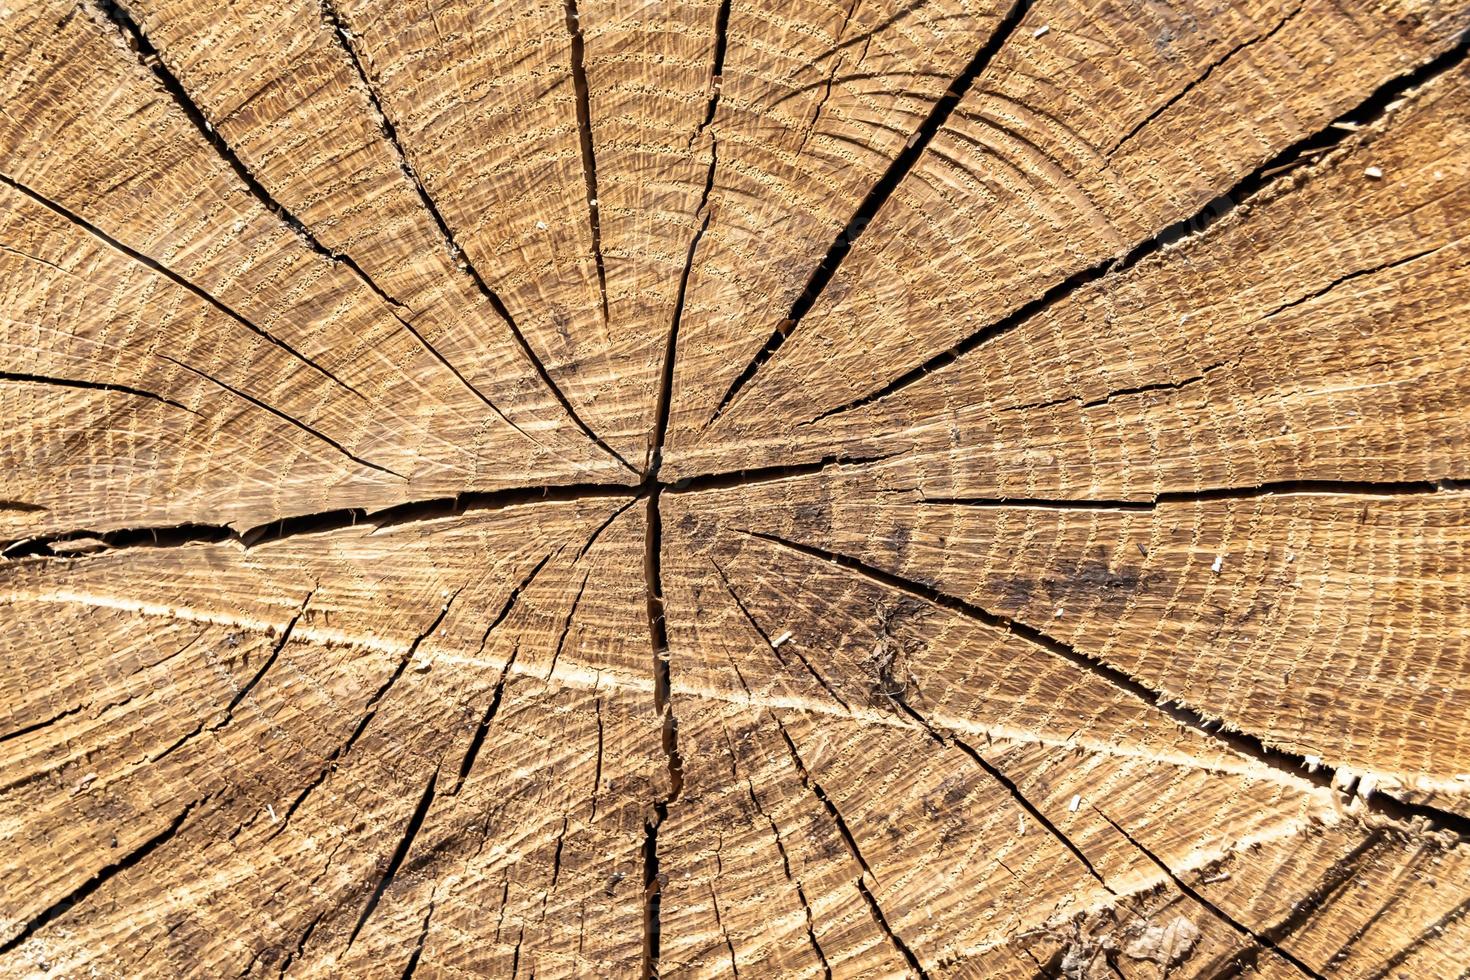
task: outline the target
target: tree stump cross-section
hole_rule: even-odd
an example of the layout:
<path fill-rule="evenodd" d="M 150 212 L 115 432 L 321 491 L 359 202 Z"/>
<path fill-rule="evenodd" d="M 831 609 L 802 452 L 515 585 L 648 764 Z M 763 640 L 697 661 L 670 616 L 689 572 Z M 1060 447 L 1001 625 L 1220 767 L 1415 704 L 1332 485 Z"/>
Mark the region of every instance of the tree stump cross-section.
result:
<path fill-rule="evenodd" d="M 1429 0 L 1122 3 L 1111 0 L 425 0 L 9 0 L 0 17 L 0 970 L 3 976 L 1465 978 L 1470 940 L 1470 4 Z"/>

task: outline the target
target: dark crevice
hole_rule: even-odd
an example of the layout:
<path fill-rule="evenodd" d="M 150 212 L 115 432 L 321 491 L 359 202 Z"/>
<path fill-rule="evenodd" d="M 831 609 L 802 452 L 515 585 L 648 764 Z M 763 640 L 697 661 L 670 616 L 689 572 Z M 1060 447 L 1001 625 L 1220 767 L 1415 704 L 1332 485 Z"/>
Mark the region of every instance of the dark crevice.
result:
<path fill-rule="evenodd" d="M 794 741 L 778 718 L 778 727 L 803 786 L 807 788 L 824 807 L 852 857 L 859 866 L 863 874 L 877 880 L 857 844 L 855 838 L 839 810 L 820 784 L 815 780 L 802 759 Z"/>
<path fill-rule="evenodd" d="M 1284 311 L 1325 295 L 1344 283 L 1363 277 L 1373 275 L 1417 260 L 1433 254 L 1448 246 L 1442 245 L 1418 251 L 1410 255 L 1384 262 L 1372 267 L 1359 270 L 1339 276 L 1323 286 L 1294 300 L 1279 305 L 1257 318 L 1258 322 L 1268 320 Z"/>
<path fill-rule="evenodd" d="M 349 937 L 347 945 L 349 950 L 377 907 L 393 880 L 422 826 L 435 796 L 435 788 L 439 774 L 437 769 L 430 777 L 418 803 L 410 818 L 386 868 L 381 875 Z"/>
<path fill-rule="evenodd" d="M 0 946 L 0 955 L 8 954 L 30 939 L 40 930 L 85 900 L 113 878 L 137 865 L 177 835 L 190 814 L 210 797 L 206 796 L 189 804 L 163 829 L 117 861 L 103 867 L 65 896 L 26 922 L 18 933 Z"/>
<path fill-rule="evenodd" d="M 235 709 L 255 688 L 274 664 L 289 641 L 294 630 L 316 590 L 309 592 L 296 613 L 289 621 L 260 667 L 237 691 L 225 709 L 223 715 L 218 722 L 207 726 L 202 722 L 179 738 L 157 755 L 149 759 L 150 764 L 158 762 L 205 731 L 216 732 L 227 726 L 233 719 Z"/>
<path fill-rule="evenodd" d="M 604 452 L 632 472 L 637 471 L 590 428 L 552 377 L 545 363 L 532 347 L 499 294 L 491 288 L 455 237 L 443 214 L 428 192 L 408 158 L 391 117 L 386 111 L 351 41 L 349 33 L 329 0 L 319 0 L 326 23 L 333 29 L 359 80 L 381 126 L 384 136 L 397 155 L 402 172 L 413 187 L 422 206 L 434 222 L 458 268 L 470 277 L 478 292 L 505 322 L 522 354 L 533 368 L 541 382 L 580 431 Z"/>
<path fill-rule="evenodd" d="M 106 383 L 75 379 L 69 379 L 5 371 L 0 371 L 0 381 L 4 381 L 81 389 L 86 390 L 111 391 L 151 400 L 197 415 L 198 413 L 179 402 L 164 396 L 138 388 L 110 382 Z"/>
<path fill-rule="evenodd" d="M 904 959 L 920 980 L 927 980 L 928 975 L 912 950 L 892 928 L 877 900 L 862 877 L 854 879 L 854 885 L 865 901 L 872 917 L 881 930 Z"/>
<path fill-rule="evenodd" d="M 156 353 L 157 356 L 214 384 L 226 391 L 273 415 L 330 446 L 343 456 L 360 465 L 395 477 L 408 482 L 409 478 L 389 468 L 365 459 L 353 453 L 336 440 L 308 424 L 258 398 L 243 391 L 205 372 L 195 368 L 166 354 Z"/>
<path fill-rule="evenodd" d="M 654 816 L 645 823 L 644 859 L 644 946 L 643 977 L 658 977 L 661 928 L 661 897 L 662 879 L 659 874 L 658 832 L 667 818 L 669 808 L 681 795 L 684 777 L 683 763 L 678 744 L 677 724 L 671 702 L 671 674 L 669 645 L 662 586 L 662 527 L 658 503 L 662 487 L 655 483 L 648 492 L 645 543 L 646 602 L 651 645 L 655 712 L 661 717 L 661 746 L 667 762 L 669 785 L 667 796 L 654 803 Z M 655 446 L 655 455 L 662 448 Z"/>
<path fill-rule="evenodd" d="M 436 905 L 430 901 L 416 943 L 401 975 L 399 980 L 411 980 L 415 973 L 425 947 L 434 910 Z"/>
<path fill-rule="evenodd" d="M 836 805 L 812 776 L 801 758 L 794 741 L 778 719 L 778 727 L 803 786 L 822 804 L 845 843 L 850 854 L 862 871 L 854 880 L 855 886 L 863 898 L 874 921 L 919 978 L 926 980 L 928 975 L 913 952 L 892 928 L 875 897 L 868 887 L 866 879 L 871 879 L 876 883 L 877 879 L 857 845 L 856 840 Z"/>
<path fill-rule="evenodd" d="M 717 9 L 713 30 L 713 48 L 708 86 L 709 92 L 704 118 L 689 139 L 688 146 L 692 148 L 694 144 L 713 122 L 717 112 L 722 91 L 724 66 L 728 42 L 729 24 L 732 0 L 721 0 Z M 709 193 L 706 187 L 706 199 Z"/>
<path fill-rule="evenodd" d="M 1421 495 L 1470 489 L 1470 481 L 1444 479 L 1432 481 L 1357 481 L 1307 480 L 1267 482 L 1255 486 L 1211 488 L 1200 490 L 1165 491 L 1143 500 L 1131 499 L 993 497 L 920 497 L 919 505 L 988 508 L 1022 508 L 1076 510 L 1152 511 L 1163 505 L 1228 500 L 1242 500 L 1294 495 L 1386 496 Z"/>
<path fill-rule="evenodd" d="M 60 546 L 70 541 L 94 539 L 102 543 L 106 551 L 137 547 L 162 548 L 233 541 L 248 549 L 303 535 L 325 533 L 363 525 L 379 530 L 402 525 L 494 511 L 541 502 L 565 502 L 603 498 L 628 498 L 631 505 L 636 490 L 620 484 L 572 484 L 463 493 L 454 496 L 413 501 L 374 511 L 358 508 L 343 508 L 285 518 L 239 531 L 225 525 L 189 524 L 127 528 L 101 532 L 82 529 L 8 542 L 0 551 L 0 556 L 14 559 L 35 556 L 70 558 Z"/>
<path fill-rule="evenodd" d="M 1226 215 L 1234 213 L 1244 202 L 1277 185 L 1285 174 L 1343 143 L 1356 128 L 1384 117 L 1405 93 L 1458 66 L 1470 53 L 1470 38 L 1465 38 L 1434 59 L 1379 86 L 1366 99 L 1316 132 L 1290 145 L 1243 177 L 1193 214 L 1168 225 L 1121 256 L 1106 258 L 1060 281 L 1036 297 L 870 393 L 826 411 L 799 426 L 809 425 L 883 400 L 945 368 L 977 348 L 1010 331 L 1045 310 L 1058 305 L 1073 294 L 1108 275 L 1126 271 L 1186 236 L 1198 235 Z"/>
<path fill-rule="evenodd" d="M 1291 20 L 1300 13 L 1302 7 L 1298 6 L 1285 15 L 1267 32 L 1239 43 L 1209 65 L 1203 73 L 1190 81 L 1178 92 L 1136 124 L 1103 155 L 1110 158 L 1125 144 L 1133 138 L 1146 126 L 1168 110 L 1209 79 L 1216 70 L 1247 48 L 1270 40 Z"/>
<path fill-rule="evenodd" d="M 943 745 L 952 745 L 964 753 L 982 770 L 1009 793 L 1015 803 L 1028 813 L 1038 824 L 1062 845 L 1082 864 L 1088 874 L 1099 883 L 1104 890 L 1117 898 L 1116 893 L 1077 844 L 1023 794 L 1017 784 L 998 767 L 982 756 L 976 749 L 953 734 L 939 731 L 900 695 L 891 697 L 901 710 L 925 729 L 934 740 Z"/>
<path fill-rule="evenodd" d="M 1298 930 L 1335 899 L 1354 876 L 1362 859 L 1386 839 L 1383 830 L 1372 830 L 1356 846 L 1332 865 L 1307 895 L 1295 903 L 1289 914 L 1276 924 L 1264 930 L 1261 936 L 1276 945 Z M 1259 958 L 1263 946 L 1253 943 L 1232 955 L 1226 956 L 1199 970 L 1199 975 L 1221 980 L 1256 972 Z"/>
<path fill-rule="evenodd" d="M 889 589 L 895 590 L 1023 639 L 1165 715 L 1182 727 L 1188 728 L 1246 758 L 1259 762 L 1284 774 L 1319 787 L 1334 786 L 1338 773 L 1333 767 L 1266 744 L 1259 736 L 1228 727 L 1222 719 L 1211 719 L 1177 697 L 1151 688 L 1134 676 L 1073 647 L 1029 624 L 993 612 L 924 583 L 913 581 L 847 555 L 793 541 L 767 533 L 742 530 L 748 536 L 845 569 Z M 1470 841 L 1470 817 L 1428 805 L 1398 799 L 1380 791 L 1360 795 L 1364 808 L 1405 824 L 1418 818 Z"/>
<path fill-rule="evenodd" d="M 562 858 L 565 839 L 569 826 L 569 818 L 564 816 L 561 829 L 557 837 L 553 857 L 553 872 L 547 895 L 556 890 L 562 868 Z M 545 900 L 543 900 L 543 917 L 545 908 Z"/>
<path fill-rule="evenodd" d="M 736 952 L 732 941 L 723 923 L 722 915 L 720 911 L 717 894 L 711 881 L 707 886 L 711 899 L 716 925 L 722 936 L 728 952 L 732 974 L 732 976 L 738 980 L 739 972 Z"/>
<path fill-rule="evenodd" d="M 666 489 L 672 493 L 715 491 L 811 475 L 833 467 L 849 466 L 856 467 L 893 459 L 898 453 L 863 457 L 836 455 L 829 455 L 808 463 L 777 465 L 686 477 L 666 484 Z"/>
<path fill-rule="evenodd" d="M 589 824 L 596 823 L 597 809 L 602 783 L 605 737 L 604 721 L 602 713 L 602 698 L 598 696 L 595 700 L 595 713 L 597 725 L 598 744 L 595 760 L 589 819 Z"/>
<path fill-rule="evenodd" d="M 1234 918 L 1187 883 L 1167 864 L 1093 803 L 1092 808 L 1136 849 L 1165 874 L 1177 889 L 1211 913 L 1220 921 L 1255 945 L 1267 948 L 1297 969 L 1302 974 L 1316 980 L 1326 980 L 1321 975 L 1288 950 L 1281 947 L 1268 935 L 1255 931 Z"/>
<path fill-rule="evenodd" d="M 357 726 L 340 749 L 341 756 L 349 753 L 375 716 L 379 705 L 406 670 L 420 644 L 438 628 L 446 616 L 452 604 L 461 590 L 456 590 L 443 605 L 433 622 L 411 642 L 390 676 L 370 699 Z"/>
<path fill-rule="evenodd" d="M 780 348 L 821 296 L 856 242 L 899 185 L 912 169 L 963 97 L 1017 28 L 1029 4 L 1029 0 L 1014 0 L 1003 19 L 960 74 L 951 83 L 876 183 L 872 186 L 855 212 L 838 234 L 783 321 L 778 325 L 765 345 L 731 384 L 706 425 L 713 423 Z"/>
<path fill-rule="evenodd" d="M 723 568 L 711 557 L 711 562 L 728 593 L 745 620 L 771 650 L 774 656 L 786 667 L 787 663 L 779 647 L 759 624 L 741 599 Z M 848 703 L 811 664 L 800 651 L 799 646 L 793 644 L 793 651 L 807 671 L 828 694 L 846 711 L 851 712 L 851 708 Z"/>
<path fill-rule="evenodd" d="M 656 404 L 655 425 L 644 475 L 647 480 L 656 480 L 660 471 L 672 404 L 672 393 L 679 331 L 686 300 L 687 289 L 699 243 L 710 224 L 709 198 L 713 187 L 718 158 L 718 142 L 712 139 L 709 165 L 701 198 L 695 212 L 699 224 L 689 243 L 685 262 L 679 279 L 675 303 L 663 358 L 659 391 Z"/>
<path fill-rule="evenodd" d="M 12 189 L 85 231 L 113 250 L 121 253 L 187 291 L 267 342 L 359 398 L 366 399 L 359 391 L 288 344 L 253 323 L 231 307 L 202 288 L 150 257 L 115 238 L 74 212 L 51 200 L 5 174 L 0 173 L 0 183 Z"/>
<path fill-rule="evenodd" d="M 598 179 L 590 109 L 590 93 L 585 64 L 585 42 L 576 0 L 565 0 L 566 25 L 570 38 L 570 69 L 575 90 L 576 119 L 580 142 L 582 165 L 586 188 L 591 243 L 600 292 L 602 321 L 605 327 L 609 322 L 609 307 L 604 258 L 601 243 Z"/>
<path fill-rule="evenodd" d="M 82 711 L 88 705 L 82 704 L 62 711 L 43 720 L 0 734 L 0 744 L 44 729 Z"/>
<path fill-rule="evenodd" d="M 303 955 L 306 945 L 320 923 L 325 918 L 326 912 L 322 911 L 317 913 L 307 925 L 298 939 L 294 950 L 283 959 L 277 978 L 283 980 L 291 964 Z"/>
<path fill-rule="evenodd" d="M 554 674 L 557 663 L 567 641 L 574 618 L 582 600 L 590 573 L 590 571 L 584 574 L 568 613 L 564 620 L 550 664 L 547 671 L 546 678 L 549 682 Z"/>
<path fill-rule="evenodd" d="M 315 777 L 293 800 L 281 818 L 275 830 L 266 838 L 267 842 L 284 831 L 297 811 L 334 770 L 339 760 L 349 753 L 375 716 L 379 704 L 394 685 L 402 676 L 418 647 L 442 622 L 460 590 L 456 590 L 440 610 L 433 622 L 412 641 L 391 675 L 368 700 L 358 723 L 348 737 L 329 754 Z"/>
<path fill-rule="evenodd" d="M 116 26 L 144 66 L 151 70 L 160 84 L 201 135 L 235 174 L 258 203 L 282 222 L 317 255 L 347 268 L 385 304 L 394 317 L 415 339 L 422 348 L 453 374 L 460 383 L 501 418 L 524 436 L 531 438 L 481 391 L 468 380 L 400 311 L 409 311 L 409 307 L 385 291 L 349 254 L 331 249 L 322 243 L 303 221 L 282 204 L 257 178 L 208 119 L 177 76 L 173 74 L 162 57 L 125 6 L 113 0 L 99 0 L 98 6 Z"/>
<path fill-rule="evenodd" d="M 645 980 L 655 980 L 659 975 L 659 965 L 661 941 L 661 898 L 662 878 L 659 869 L 657 838 L 659 829 L 667 815 L 667 806 L 662 802 L 655 804 L 655 818 L 645 822 L 645 834 L 641 852 L 643 864 L 643 949 L 640 976 Z"/>
<path fill-rule="evenodd" d="M 486 710 L 474 734 L 463 758 L 455 784 L 449 795 L 457 795 L 472 769 L 490 726 L 496 716 L 503 697 L 504 689 L 518 656 L 520 647 L 517 641 L 502 668 Z M 475 656 L 479 657 L 494 630 L 508 618 L 523 592 L 529 588 L 541 571 L 561 549 L 546 554 L 511 591 L 499 610 L 486 627 Z"/>
<path fill-rule="evenodd" d="M 759 800 L 750 777 L 745 777 L 749 794 L 756 811 L 770 824 L 786 879 L 792 884 L 803 907 L 807 934 L 811 946 L 822 966 L 824 977 L 830 980 L 833 975 L 830 965 L 814 931 L 814 916 L 811 905 L 799 878 L 793 875 L 790 859 L 776 821 L 766 811 Z"/>
<path fill-rule="evenodd" d="M 1080 411 L 1105 405 L 1116 399 L 1134 395 L 1167 391 L 1177 391 L 1204 380 L 1212 373 L 1220 368 L 1233 365 L 1235 361 L 1218 361 L 1205 366 L 1198 374 L 1172 382 L 1154 382 L 1110 391 L 1106 395 L 1085 401 L 1079 397 L 1070 396 L 1005 407 L 999 411 L 1006 413 L 1041 410 L 1072 402 L 1076 403 Z"/>

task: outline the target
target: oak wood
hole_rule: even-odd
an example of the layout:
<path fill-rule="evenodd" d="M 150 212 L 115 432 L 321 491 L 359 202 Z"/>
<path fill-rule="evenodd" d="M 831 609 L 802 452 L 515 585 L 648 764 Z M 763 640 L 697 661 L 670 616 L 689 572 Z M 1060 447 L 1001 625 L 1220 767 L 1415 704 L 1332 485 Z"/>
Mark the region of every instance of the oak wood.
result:
<path fill-rule="evenodd" d="M 1470 929 L 1470 106 L 1470 6 L 1429 0 L 1206 3 L 654 0 L 393 3 L 380 0 L 29 0 L 0 9 L 0 966 L 4 976 L 1356 977 L 1465 978 Z"/>

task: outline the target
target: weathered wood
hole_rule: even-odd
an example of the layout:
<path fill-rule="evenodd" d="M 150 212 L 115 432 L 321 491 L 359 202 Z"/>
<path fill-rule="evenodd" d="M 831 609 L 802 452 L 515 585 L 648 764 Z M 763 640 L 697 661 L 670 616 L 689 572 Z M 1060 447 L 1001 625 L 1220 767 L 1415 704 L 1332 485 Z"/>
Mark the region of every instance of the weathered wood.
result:
<path fill-rule="evenodd" d="M 1214 4 L 671 0 L 397 4 L 373 0 L 28 0 L 0 12 L 0 974 L 72 976 L 1462 977 L 1470 944 L 1470 337 L 1470 6 L 1427 0 Z"/>

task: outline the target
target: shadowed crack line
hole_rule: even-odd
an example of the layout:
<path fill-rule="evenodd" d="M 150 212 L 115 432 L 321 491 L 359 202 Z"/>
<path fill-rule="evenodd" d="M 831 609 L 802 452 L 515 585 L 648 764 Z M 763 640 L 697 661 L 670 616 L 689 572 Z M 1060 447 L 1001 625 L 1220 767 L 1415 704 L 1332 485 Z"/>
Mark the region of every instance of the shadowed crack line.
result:
<path fill-rule="evenodd" d="M 565 0 L 565 20 L 570 39 L 569 61 L 575 92 L 576 118 L 581 150 L 582 167 L 586 188 L 590 237 L 600 293 L 602 321 L 605 327 L 609 324 L 609 307 L 604 259 L 601 242 L 598 179 L 590 110 L 590 93 L 585 64 L 585 43 L 576 0 Z"/>
<path fill-rule="evenodd" d="M 308 424 L 256 397 L 166 354 L 156 353 L 157 356 L 216 385 L 222 389 L 258 407 L 327 444 L 347 458 L 358 464 L 390 475 L 409 483 L 409 477 L 389 468 L 365 459 L 351 452 L 339 442 Z"/>
<path fill-rule="evenodd" d="M 439 772 L 437 768 L 430 777 L 418 803 L 410 818 L 398 844 L 393 853 L 386 868 L 380 877 L 350 935 L 346 949 L 350 948 L 377 907 L 393 880 L 421 828 L 434 799 Z"/>
<path fill-rule="evenodd" d="M 974 748 L 951 733 L 941 733 L 919 712 L 910 705 L 901 694 L 890 696 L 896 705 L 923 728 L 939 744 L 958 748 L 992 779 L 1003 787 L 1016 803 L 1080 862 L 1088 874 L 1100 884 L 1102 888 L 1115 898 L 1118 894 L 1108 883 L 1081 848 L 1021 792 L 1019 786 L 1005 772 L 985 758 Z"/>
<path fill-rule="evenodd" d="M 773 357 L 821 296 L 857 241 L 899 185 L 908 175 L 969 89 L 1018 27 L 1030 0 L 1014 0 L 1003 19 L 967 65 L 934 103 L 928 115 L 870 190 L 816 267 L 785 318 L 743 371 L 732 382 L 705 426 L 713 424 L 766 363 Z"/>
<path fill-rule="evenodd" d="M 728 41 L 728 32 L 731 7 L 731 0 L 722 0 L 717 8 L 713 30 L 713 48 L 709 78 L 709 94 L 704 118 L 689 138 L 688 147 L 692 148 L 694 144 L 713 122 L 717 113 L 722 91 L 723 73 Z M 706 199 L 709 192 L 706 188 Z"/>
<path fill-rule="evenodd" d="M 1362 859 L 1386 840 L 1385 834 L 1380 828 L 1371 831 L 1351 850 L 1332 865 L 1308 894 L 1298 901 L 1282 920 L 1262 931 L 1261 936 L 1276 945 L 1294 933 L 1325 907 L 1335 900 L 1354 876 Z M 1200 969 L 1199 976 L 1208 976 L 1217 980 L 1243 975 L 1247 970 L 1255 973 L 1261 950 L 1266 947 L 1254 943 L 1231 955 L 1227 955 Z"/>
<path fill-rule="evenodd" d="M 710 224 L 712 215 L 709 206 L 709 198 L 713 187 L 718 160 L 718 141 L 711 138 L 710 161 L 701 198 L 695 212 L 699 224 L 690 241 L 680 277 L 663 359 L 655 416 L 655 426 L 650 445 L 645 473 L 647 479 L 656 480 L 662 464 L 662 455 L 671 413 L 672 393 L 679 331 L 685 306 L 687 289 L 699 243 Z"/>
<path fill-rule="evenodd" d="M 1209 65 L 1203 73 L 1190 81 L 1180 90 L 1138 122 L 1103 155 L 1109 159 L 1124 145 L 1148 125 L 1209 79 L 1216 70 L 1247 48 L 1269 41 L 1290 21 L 1298 15 L 1302 8 L 1298 6 L 1279 19 L 1276 24 L 1263 34 L 1251 38 L 1236 45 Z"/>
<path fill-rule="evenodd" d="M 604 498 L 627 498 L 629 506 L 636 498 L 634 488 L 619 484 L 571 484 L 461 493 L 453 496 L 406 502 L 375 511 L 359 508 L 342 508 L 279 519 L 239 531 L 227 525 L 184 524 L 127 528 L 104 531 L 80 529 L 6 542 L 0 558 L 44 557 L 74 560 L 92 555 L 68 554 L 62 546 L 71 541 L 95 539 L 103 544 L 103 552 L 132 548 L 164 548 L 198 544 L 233 542 L 247 550 L 300 536 L 326 533 L 361 526 L 372 528 L 373 533 L 400 526 L 497 511 L 539 503 L 562 503 Z"/>
<path fill-rule="evenodd" d="M 180 110 L 261 205 L 281 221 L 315 253 L 333 263 L 343 265 L 386 305 L 390 313 L 424 350 L 452 374 L 462 385 L 506 423 L 531 442 L 541 444 L 513 421 L 482 391 L 476 386 L 399 311 L 411 311 L 407 305 L 388 293 L 346 252 L 332 249 L 322 243 L 304 222 L 284 205 L 267 189 L 213 125 L 179 78 L 171 70 L 138 21 L 126 7 L 126 1 L 98 0 L 98 7 L 113 23 L 145 68 L 149 69 Z"/>
<path fill-rule="evenodd" d="M 739 596 L 724 569 L 718 562 L 711 558 L 710 562 L 716 571 L 730 597 L 746 621 L 784 666 L 786 661 L 778 645 L 771 640 L 768 633 L 761 627 Z M 807 671 L 837 704 L 841 705 L 844 710 L 851 714 L 851 706 L 812 665 L 800 651 L 799 645 L 793 644 L 792 649 Z"/>
<path fill-rule="evenodd" d="M 442 212 L 427 190 L 408 157 L 391 116 L 387 112 L 351 40 L 353 36 L 329 0 L 319 0 L 325 22 L 332 28 L 357 75 L 367 98 L 381 124 L 383 135 L 396 154 L 403 174 L 413 187 L 421 205 L 434 222 L 458 268 L 470 278 L 479 293 L 507 325 L 516 344 L 542 384 L 578 429 L 601 450 L 631 472 L 638 472 L 583 420 L 528 340 L 503 300 L 490 286 L 455 236 Z"/>
<path fill-rule="evenodd" d="M 1166 863 L 1134 837 L 1125 829 L 1094 804 L 1089 805 L 1131 845 L 1165 874 L 1175 887 L 1211 913 L 1219 920 L 1255 945 L 1269 949 L 1312 980 L 1326 980 L 1323 976 L 1292 953 L 1278 945 L 1271 936 L 1255 931 L 1237 920 L 1186 882 Z"/>
<path fill-rule="evenodd" d="M 380 703 L 403 674 L 422 641 L 434 632 L 442 622 L 460 590 L 456 590 L 445 603 L 432 623 L 411 642 L 391 675 L 368 700 L 358 723 L 345 741 L 339 744 L 327 757 L 315 777 L 293 800 L 274 830 L 263 843 L 267 843 L 283 832 L 289 824 L 291 819 L 308 798 L 327 778 L 335 769 L 339 759 L 348 754 L 376 715 Z"/>
<path fill-rule="evenodd" d="M 876 884 L 877 879 L 857 845 L 856 840 L 837 806 L 811 774 L 802 759 L 793 740 L 778 717 L 777 725 L 803 786 L 820 802 L 828 814 L 852 857 L 860 867 L 860 873 L 852 880 L 876 924 L 920 980 L 927 980 L 928 975 L 911 948 L 893 929 L 876 898 L 866 883 L 869 878 Z"/>
<path fill-rule="evenodd" d="M 315 587 L 306 596 L 295 615 L 287 623 L 276 642 L 260 667 L 237 691 L 225 709 L 223 716 L 218 722 L 207 726 L 202 722 L 179 738 L 157 755 L 148 759 L 149 764 L 155 764 L 206 730 L 212 733 L 223 729 L 233 720 L 235 709 L 250 694 L 276 662 L 281 652 L 289 642 L 295 628 L 315 592 Z"/>
<path fill-rule="evenodd" d="M 1199 234 L 1242 205 L 1275 187 L 1296 166 L 1345 142 L 1356 128 L 1386 116 L 1406 92 L 1454 69 L 1470 55 L 1470 34 L 1439 56 L 1378 86 L 1368 97 L 1315 132 L 1295 142 L 1240 179 L 1193 214 L 1169 224 L 1122 256 L 1108 257 L 1057 282 L 1041 294 L 875 390 L 797 424 L 799 428 L 882 401 L 948 367 L 976 349 L 1009 332 L 1044 311 L 1061 304 L 1073 294 L 1111 274 L 1125 272 L 1184 237 Z"/>
<path fill-rule="evenodd" d="M 166 827 L 120 859 L 99 869 L 91 877 L 29 920 L 14 937 L 0 945 L 0 955 L 8 954 L 30 939 L 41 929 L 85 900 L 115 877 L 137 865 L 179 833 L 190 814 L 209 799 L 209 794 L 184 807 Z"/>
<path fill-rule="evenodd" d="M 449 795 L 458 795 L 465 781 L 472 770 L 485 738 L 502 702 L 505 686 L 518 657 L 520 646 L 518 639 L 503 665 L 485 712 L 474 733 L 463 757 L 455 783 Z M 508 618 L 523 592 L 528 589 L 542 570 L 561 549 L 557 549 L 545 555 L 513 589 L 496 615 L 486 627 L 475 656 L 480 657 L 493 631 Z"/>
<path fill-rule="evenodd" d="M 999 508 L 1125 511 L 1150 512 L 1167 505 L 1233 500 L 1245 500 L 1308 495 L 1331 496 L 1403 496 L 1426 495 L 1470 489 L 1470 481 L 1444 479 L 1419 481 L 1352 481 L 1316 480 L 1278 481 L 1243 487 L 1225 487 L 1161 492 L 1144 499 L 994 497 L 921 497 L 915 502 L 921 506 L 957 506 L 979 508 Z"/>
<path fill-rule="evenodd" d="M 80 228 L 108 247 L 122 254 L 187 291 L 272 345 L 360 399 L 367 400 L 359 391 L 288 344 L 255 324 L 221 300 L 151 257 L 123 243 L 76 213 L 49 199 L 6 174 L 0 172 L 0 183 L 21 194 L 37 204 Z"/>
<path fill-rule="evenodd" d="M 96 382 L 87 380 L 62 378 L 5 371 L 0 371 L 0 381 L 122 393 L 132 396 L 152 400 L 196 415 L 200 413 L 172 399 L 149 391 L 125 385 L 109 382 Z"/>
<path fill-rule="evenodd" d="M 1336 768 L 1269 745 L 1254 734 L 1225 727 L 1224 722 L 1210 719 L 1183 700 L 1147 686 L 1142 680 L 1075 648 L 1030 625 L 993 612 L 926 584 L 907 579 L 848 555 L 800 543 L 768 533 L 739 529 L 739 533 L 844 569 L 887 588 L 899 591 L 954 613 L 1017 636 L 1169 717 L 1178 725 L 1196 731 L 1210 741 L 1307 784 L 1321 788 L 1335 786 L 1339 777 Z M 1404 823 L 1419 818 L 1470 841 L 1470 817 L 1424 804 L 1401 800 L 1380 790 L 1360 796 L 1365 808 Z"/>

